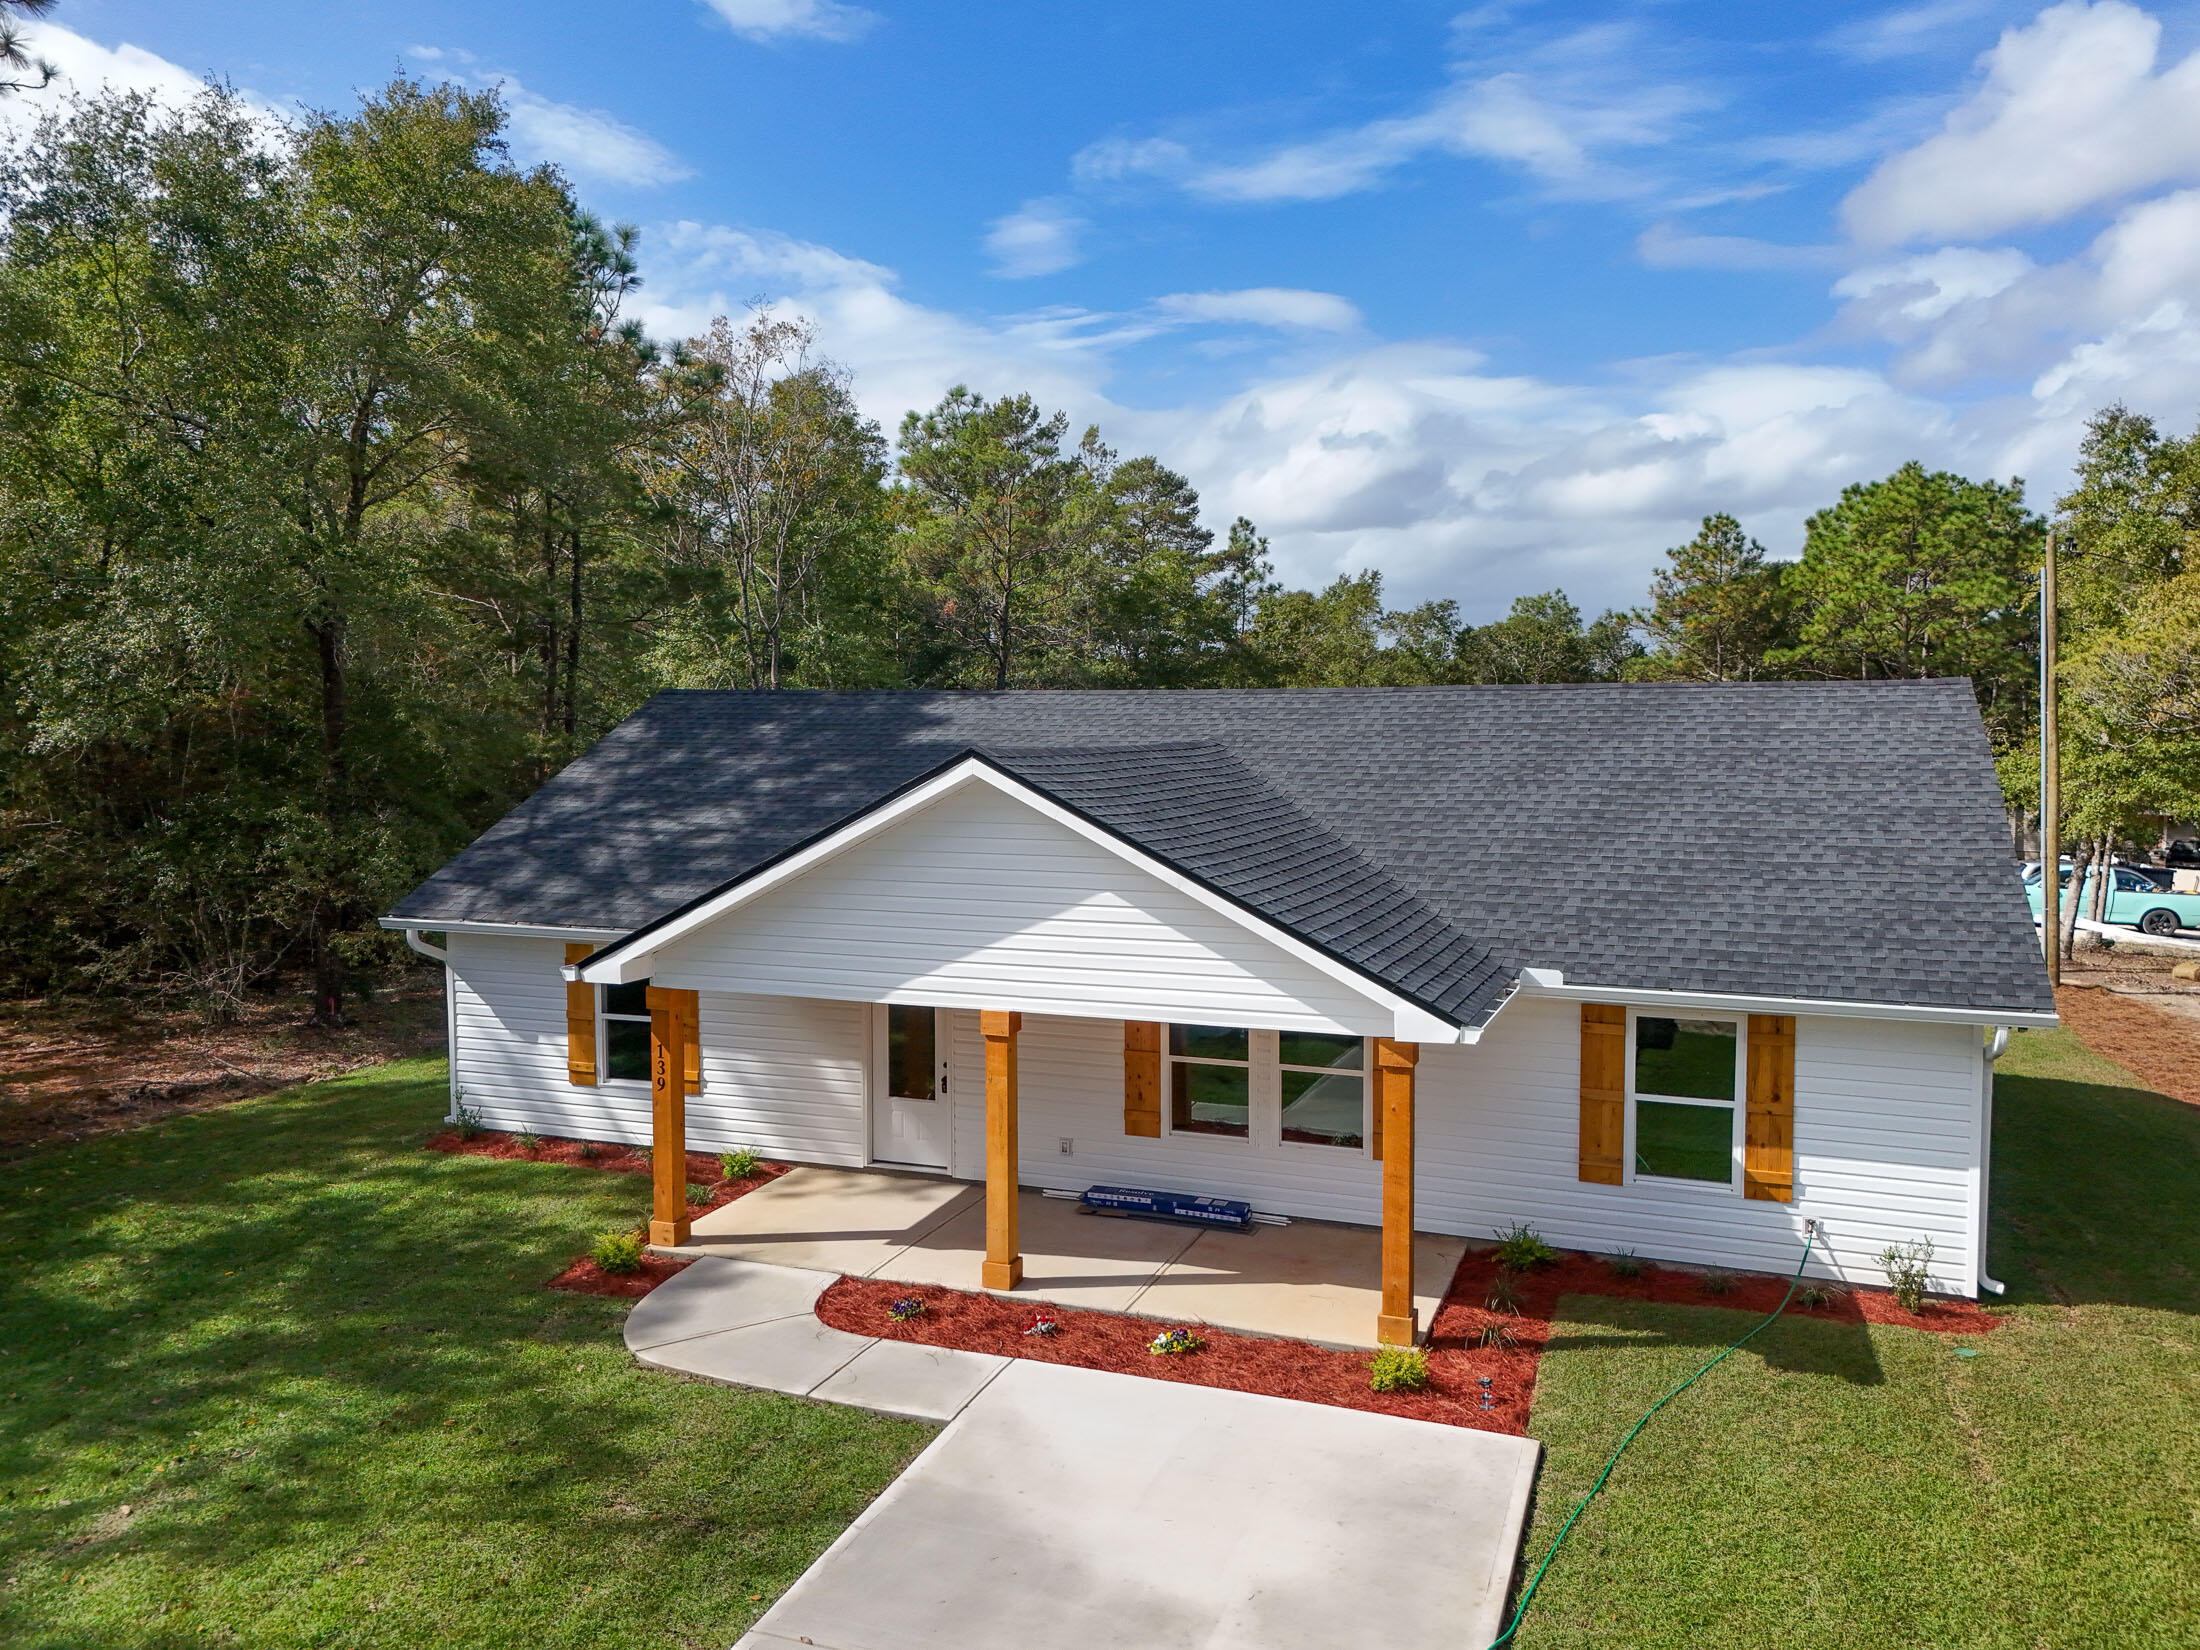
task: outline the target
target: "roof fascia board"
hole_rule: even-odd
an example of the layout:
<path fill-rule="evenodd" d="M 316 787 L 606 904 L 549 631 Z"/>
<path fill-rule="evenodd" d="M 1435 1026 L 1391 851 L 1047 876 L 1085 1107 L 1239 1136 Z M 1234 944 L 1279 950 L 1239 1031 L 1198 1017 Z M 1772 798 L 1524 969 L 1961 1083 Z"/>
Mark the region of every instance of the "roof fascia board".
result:
<path fill-rule="evenodd" d="M 1390 1012 L 1401 1041 L 1473 1042 L 1479 1035 L 1414 1003 L 1129 842 L 974 754 L 967 754 L 900 793 L 757 872 L 652 928 L 641 930 L 566 971 L 569 978 L 604 984 L 623 984 L 650 977 L 656 952 L 886 831 L 913 814 L 974 783 L 985 784 L 1131 864 Z"/>
<path fill-rule="evenodd" d="M 1721 993 L 1683 992 L 1622 986 L 1594 986 L 1570 981 L 1556 985 L 1537 982 L 1533 970 L 1523 972 L 1520 993 L 1571 1002 L 1621 1003 L 1711 1010 L 1989 1026 L 2053 1027 L 2060 1024 L 2059 1016 L 2051 1013 L 2010 1009 L 1976 1009 L 1917 1004 L 1894 1004 Z"/>
<path fill-rule="evenodd" d="M 599 943 L 615 940 L 625 931 L 616 929 L 505 923 L 385 916 L 378 919 L 379 926 L 388 930 L 413 933 L 437 932 L 512 937 L 525 937 Z"/>

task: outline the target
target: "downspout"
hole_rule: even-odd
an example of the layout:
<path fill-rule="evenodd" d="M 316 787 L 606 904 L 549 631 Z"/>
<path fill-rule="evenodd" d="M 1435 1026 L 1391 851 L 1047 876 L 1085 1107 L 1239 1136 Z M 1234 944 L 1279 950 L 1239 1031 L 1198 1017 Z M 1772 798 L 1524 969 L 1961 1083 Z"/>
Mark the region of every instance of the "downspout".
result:
<path fill-rule="evenodd" d="M 1992 1144 L 1994 1064 L 2006 1049 L 2010 1036 L 2010 1027 L 1994 1026 L 1992 1039 L 1983 1050 L 1982 1112 L 1978 1250 L 1978 1279 L 1980 1287 L 1997 1296 L 2005 1294 L 2007 1284 L 1990 1276 L 1985 1270 L 1987 1237 L 1986 1233 Z"/>
<path fill-rule="evenodd" d="M 459 1113 L 459 1093 L 457 1077 L 454 979 L 448 949 L 430 945 L 422 939 L 420 930 L 404 929 L 402 933 L 407 946 L 418 954 L 442 963 L 446 1019 L 446 1046 L 449 1094 L 446 1122 L 456 1124 Z"/>

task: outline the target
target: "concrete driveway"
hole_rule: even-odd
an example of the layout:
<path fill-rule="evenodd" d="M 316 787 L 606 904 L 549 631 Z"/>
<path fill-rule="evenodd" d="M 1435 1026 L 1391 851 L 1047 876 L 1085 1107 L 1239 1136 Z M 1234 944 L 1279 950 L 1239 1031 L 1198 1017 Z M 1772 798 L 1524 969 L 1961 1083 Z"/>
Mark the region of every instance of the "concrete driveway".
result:
<path fill-rule="evenodd" d="M 742 1640 L 736 1650 L 1304 1650 L 1445 1645 L 1474 1650 L 1496 1636 L 1529 1502 L 1539 1446 L 1525 1439 L 1258 1396 L 1018 1360 L 996 1376 Z"/>

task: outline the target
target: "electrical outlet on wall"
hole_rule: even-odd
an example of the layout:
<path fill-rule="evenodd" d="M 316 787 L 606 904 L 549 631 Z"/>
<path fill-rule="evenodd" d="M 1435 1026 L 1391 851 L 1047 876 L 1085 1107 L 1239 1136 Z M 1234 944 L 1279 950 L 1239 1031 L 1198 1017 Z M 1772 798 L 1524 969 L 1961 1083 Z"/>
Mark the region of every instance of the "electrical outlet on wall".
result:
<path fill-rule="evenodd" d="M 1059 1147 L 1061 1155 L 1070 1156 L 1074 1151 L 1074 1140 L 1070 1137 L 1061 1137 L 1059 1141 Z"/>

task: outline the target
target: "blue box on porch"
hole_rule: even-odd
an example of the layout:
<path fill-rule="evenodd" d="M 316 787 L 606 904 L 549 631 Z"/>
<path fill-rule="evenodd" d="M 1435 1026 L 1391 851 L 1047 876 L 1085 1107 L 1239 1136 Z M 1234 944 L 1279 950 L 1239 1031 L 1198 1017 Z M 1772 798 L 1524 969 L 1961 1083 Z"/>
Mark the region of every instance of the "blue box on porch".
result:
<path fill-rule="evenodd" d="M 1082 1195 L 1081 1202 L 1085 1207 L 1110 1213 L 1241 1231 L 1250 1228 L 1252 1211 L 1249 1203 L 1238 1200 L 1115 1186 L 1091 1186 Z"/>

